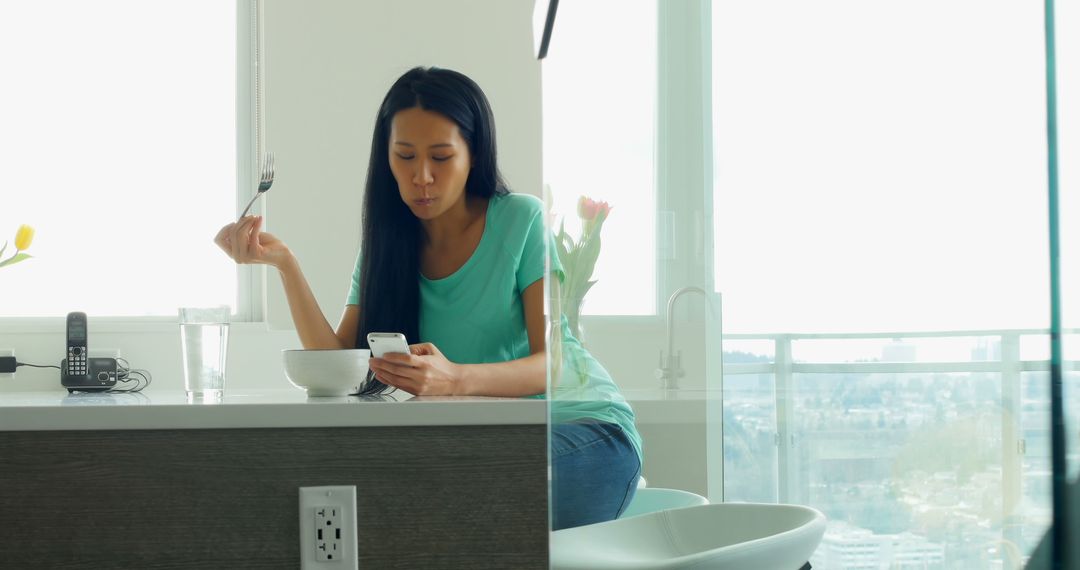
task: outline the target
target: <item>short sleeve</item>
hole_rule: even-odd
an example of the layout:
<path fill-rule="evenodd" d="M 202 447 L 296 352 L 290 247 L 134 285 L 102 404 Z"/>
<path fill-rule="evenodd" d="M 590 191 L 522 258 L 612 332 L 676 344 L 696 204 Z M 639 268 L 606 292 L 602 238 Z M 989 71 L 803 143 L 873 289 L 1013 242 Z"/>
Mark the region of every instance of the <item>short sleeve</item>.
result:
<path fill-rule="evenodd" d="M 360 289 L 361 257 L 362 256 L 358 255 L 353 274 L 350 289 L 347 298 L 346 305 L 359 305 Z"/>
<path fill-rule="evenodd" d="M 545 257 L 550 250 L 551 258 L 551 270 L 562 282 L 563 274 L 561 262 L 558 257 L 553 235 L 545 227 L 541 203 L 537 200 L 537 208 L 533 211 L 528 224 L 525 241 L 516 275 L 517 283 L 519 291 L 523 291 L 545 275 Z"/>

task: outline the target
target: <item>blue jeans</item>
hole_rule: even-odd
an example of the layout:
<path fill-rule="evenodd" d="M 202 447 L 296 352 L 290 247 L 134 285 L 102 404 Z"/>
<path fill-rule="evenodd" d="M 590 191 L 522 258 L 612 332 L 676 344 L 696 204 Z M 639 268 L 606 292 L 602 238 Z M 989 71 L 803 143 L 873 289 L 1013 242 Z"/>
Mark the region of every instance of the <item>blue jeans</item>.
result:
<path fill-rule="evenodd" d="M 619 425 L 609 423 L 584 421 L 553 424 L 551 436 L 552 484 L 552 517 L 554 530 L 613 520 L 626 509 L 634 495 L 641 470 L 640 460 L 629 439 Z"/>

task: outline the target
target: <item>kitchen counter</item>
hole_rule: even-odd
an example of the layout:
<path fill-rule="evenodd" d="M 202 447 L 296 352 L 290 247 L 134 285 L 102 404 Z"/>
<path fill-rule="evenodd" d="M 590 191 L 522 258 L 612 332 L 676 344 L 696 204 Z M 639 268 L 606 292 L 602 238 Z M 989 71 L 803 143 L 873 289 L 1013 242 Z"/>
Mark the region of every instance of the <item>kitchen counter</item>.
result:
<path fill-rule="evenodd" d="M 546 424 L 547 419 L 547 401 L 534 399 L 475 397 L 417 397 L 399 391 L 388 395 L 308 398 L 301 390 L 245 390 L 229 393 L 218 403 L 189 403 L 183 391 L 149 391 L 130 393 L 107 393 L 25 392 L 0 394 L 0 431 L 174 429 L 269 428 L 425 426 L 506 425 Z"/>
<path fill-rule="evenodd" d="M 142 393 L 67 393 L 63 391 L 0 393 L 0 534 L 4 568 L 153 568 L 167 561 L 169 568 L 292 569 L 299 568 L 298 488 L 329 485 L 357 487 L 358 563 L 361 568 L 548 568 L 548 504 L 547 401 L 534 399 L 462 397 L 414 397 L 403 392 L 379 397 L 308 398 L 301 390 L 232 390 L 218 404 L 188 403 L 185 392 L 150 388 Z"/>

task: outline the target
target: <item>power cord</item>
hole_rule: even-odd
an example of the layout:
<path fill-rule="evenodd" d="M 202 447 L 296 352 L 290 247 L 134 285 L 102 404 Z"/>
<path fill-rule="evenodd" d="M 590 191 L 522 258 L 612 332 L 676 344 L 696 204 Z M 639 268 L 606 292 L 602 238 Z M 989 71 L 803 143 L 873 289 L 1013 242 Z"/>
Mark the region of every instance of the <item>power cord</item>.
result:
<path fill-rule="evenodd" d="M 150 385 L 152 381 L 152 377 L 149 371 L 144 369 L 133 369 L 127 360 L 122 358 L 116 358 L 117 364 L 117 385 L 110 389 L 109 392 L 138 392 Z M 135 383 L 130 386 L 125 385 L 129 382 Z M 126 384 L 121 387 L 120 384 Z M 132 378 L 136 376 L 139 378 Z"/>
<path fill-rule="evenodd" d="M 60 370 L 60 366 L 50 365 L 38 365 L 20 362 L 16 362 L 15 364 L 17 368 L 18 367 L 25 366 L 37 368 L 52 368 Z"/>

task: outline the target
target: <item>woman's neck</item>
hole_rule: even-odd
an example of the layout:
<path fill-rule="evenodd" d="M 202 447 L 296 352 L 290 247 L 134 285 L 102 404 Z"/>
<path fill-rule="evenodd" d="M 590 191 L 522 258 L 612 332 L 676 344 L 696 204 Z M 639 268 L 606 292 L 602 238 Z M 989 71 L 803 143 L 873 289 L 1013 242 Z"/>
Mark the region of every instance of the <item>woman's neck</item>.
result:
<path fill-rule="evenodd" d="M 461 237 L 468 233 L 468 229 L 486 212 L 485 199 L 472 196 L 465 194 L 461 200 L 441 215 L 436 218 L 421 221 L 428 245 L 436 247 L 457 241 Z"/>

